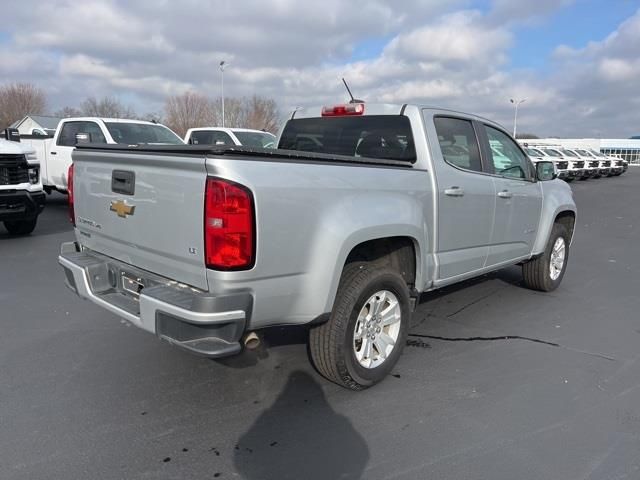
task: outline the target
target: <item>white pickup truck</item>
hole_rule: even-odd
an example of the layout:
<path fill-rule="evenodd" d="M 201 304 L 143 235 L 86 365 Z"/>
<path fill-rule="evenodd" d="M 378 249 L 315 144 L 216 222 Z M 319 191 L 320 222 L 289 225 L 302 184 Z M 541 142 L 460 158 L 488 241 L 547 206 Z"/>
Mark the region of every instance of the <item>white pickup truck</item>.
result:
<path fill-rule="evenodd" d="M 16 129 L 7 129 L 4 133 L 4 138 L 0 139 L 0 220 L 11 235 L 25 235 L 31 233 L 36 227 L 38 215 L 42 212 L 45 205 L 45 196 L 40 179 L 40 166 L 34 150 L 30 147 L 21 143 L 19 134 Z"/>
<path fill-rule="evenodd" d="M 513 264 L 522 265 L 525 286 L 548 292 L 558 287 L 567 268 L 576 212 L 570 186 L 556 178 L 553 162 L 540 161 L 535 165 L 501 125 L 473 115 L 413 105 L 354 104 L 298 109 L 285 124 L 275 149 L 187 145 L 168 147 L 79 144 L 73 155 L 69 198 L 77 241 L 62 244 L 59 260 L 70 290 L 168 342 L 197 354 L 215 357 L 237 354 L 262 327 L 308 324 L 311 357 L 318 370 L 329 379 L 350 389 L 367 388 L 385 377 L 397 361 L 406 342 L 412 312 L 420 294 Z"/>
<path fill-rule="evenodd" d="M 40 138 L 33 136 L 27 139 L 23 139 L 23 143 L 30 145 L 35 151 L 40 164 L 42 181 L 45 190 L 48 194 L 54 189 L 66 194 L 67 188 L 67 172 L 72 161 L 71 154 L 77 142 L 77 134 L 87 134 L 91 143 L 104 144 L 115 144 L 136 145 L 141 144 L 158 145 L 167 144 L 176 145 L 183 144 L 182 140 L 170 129 L 162 125 L 151 122 L 134 120 L 91 117 L 79 117 L 77 118 L 66 118 L 60 121 L 53 138 Z"/>

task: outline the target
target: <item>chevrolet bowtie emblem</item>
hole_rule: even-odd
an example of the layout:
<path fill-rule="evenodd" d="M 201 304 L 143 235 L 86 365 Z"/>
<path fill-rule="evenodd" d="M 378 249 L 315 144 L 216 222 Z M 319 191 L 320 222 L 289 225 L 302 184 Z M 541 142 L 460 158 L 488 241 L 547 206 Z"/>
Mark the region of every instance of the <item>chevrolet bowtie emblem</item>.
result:
<path fill-rule="evenodd" d="M 129 215 L 133 215 L 135 210 L 135 206 L 131 205 L 127 205 L 124 201 L 120 200 L 116 201 L 112 201 L 110 205 L 110 210 L 116 213 L 120 217 L 125 218 Z"/>

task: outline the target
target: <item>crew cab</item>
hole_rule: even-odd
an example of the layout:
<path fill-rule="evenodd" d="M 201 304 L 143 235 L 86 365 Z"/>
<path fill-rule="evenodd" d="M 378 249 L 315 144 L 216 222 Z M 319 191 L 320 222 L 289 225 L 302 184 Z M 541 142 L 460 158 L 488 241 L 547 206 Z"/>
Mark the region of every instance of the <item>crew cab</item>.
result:
<path fill-rule="evenodd" d="M 17 129 L 7 129 L 4 133 L 4 138 L 0 138 L 0 220 L 11 235 L 25 235 L 30 233 L 35 229 L 38 216 L 45 207 L 45 196 L 40 178 L 39 163 L 34 150 L 30 147 L 21 143 Z"/>
<path fill-rule="evenodd" d="M 232 145 L 265 148 L 275 148 L 276 136 L 271 133 L 259 130 L 240 128 L 208 127 L 201 127 L 199 128 L 192 128 L 188 130 L 184 138 L 184 142 L 188 144 L 201 145 L 234 146 Z"/>
<path fill-rule="evenodd" d="M 277 149 L 201 146 L 142 146 L 79 144 L 73 154 L 70 181 L 70 215 L 75 224 L 75 241 L 63 244 L 59 258 L 68 287 L 75 293 L 156 336 L 193 353 L 216 358 L 239 353 L 260 330 L 270 326 L 308 325 L 310 356 L 321 375 L 349 389 L 364 389 L 383 379 L 395 365 L 405 345 L 412 313 L 420 294 L 511 265 L 522 265 L 524 285 L 544 292 L 558 288 L 566 271 L 577 212 L 570 187 L 555 177 L 553 162 L 533 163 L 503 127 L 483 117 L 417 105 L 351 104 L 299 109 L 292 114 L 280 132 Z"/>
<path fill-rule="evenodd" d="M 49 193 L 54 189 L 66 194 L 67 188 L 67 172 L 72 160 L 71 154 L 77 142 L 77 134 L 83 134 L 88 135 L 91 142 L 103 144 L 123 144 L 127 145 L 150 144 L 167 144 L 174 145 L 183 144 L 182 140 L 170 129 L 160 124 L 145 121 L 91 117 L 79 117 L 75 118 L 66 118 L 60 121 L 53 138 L 39 138 L 31 136 L 23 141 L 35 149 L 41 168 L 41 176 L 44 189 Z"/>

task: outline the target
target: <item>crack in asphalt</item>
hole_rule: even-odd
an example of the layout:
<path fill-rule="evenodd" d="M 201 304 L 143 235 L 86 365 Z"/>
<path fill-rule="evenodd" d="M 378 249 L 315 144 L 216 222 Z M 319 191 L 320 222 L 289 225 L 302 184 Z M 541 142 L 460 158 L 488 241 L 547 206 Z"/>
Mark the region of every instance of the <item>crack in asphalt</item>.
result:
<path fill-rule="evenodd" d="M 498 292 L 498 288 L 497 290 L 492 291 L 485 295 L 481 297 L 466 304 L 457 310 L 451 313 L 446 315 L 447 318 L 450 318 L 460 313 L 469 307 L 487 298 L 488 298 Z"/>
<path fill-rule="evenodd" d="M 408 333 L 409 337 L 425 338 L 451 342 L 464 342 L 487 341 L 523 340 L 524 341 L 556 347 L 579 353 L 604 359 L 611 361 L 617 361 L 616 358 L 602 354 L 578 349 L 566 346 L 559 343 L 528 337 L 516 335 L 509 335 L 489 337 L 483 337 L 479 336 L 473 337 L 448 337 Z"/>

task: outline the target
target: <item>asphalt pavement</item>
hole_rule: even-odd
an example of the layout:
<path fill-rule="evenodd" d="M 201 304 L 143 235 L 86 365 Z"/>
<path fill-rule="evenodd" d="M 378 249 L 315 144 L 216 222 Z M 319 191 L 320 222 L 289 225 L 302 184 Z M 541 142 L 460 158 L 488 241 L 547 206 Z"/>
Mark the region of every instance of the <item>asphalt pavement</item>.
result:
<path fill-rule="evenodd" d="M 567 272 L 560 289 L 548 294 L 523 289 L 518 266 L 421 297 L 406 351 L 390 377 L 373 389 L 352 393 L 322 379 L 309 364 L 304 329 L 273 329 L 265 334 L 265 348 L 219 362 L 188 355 L 68 292 L 56 259 L 60 243 L 74 238 L 66 214 L 65 196 L 52 195 L 33 235 L 22 238 L 9 237 L 0 225 L 0 479 L 345 479 L 472 479 L 501 480 L 640 479 L 640 178 L 640 168 L 632 168 L 624 176 L 572 183 L 579 214 Z"/>

